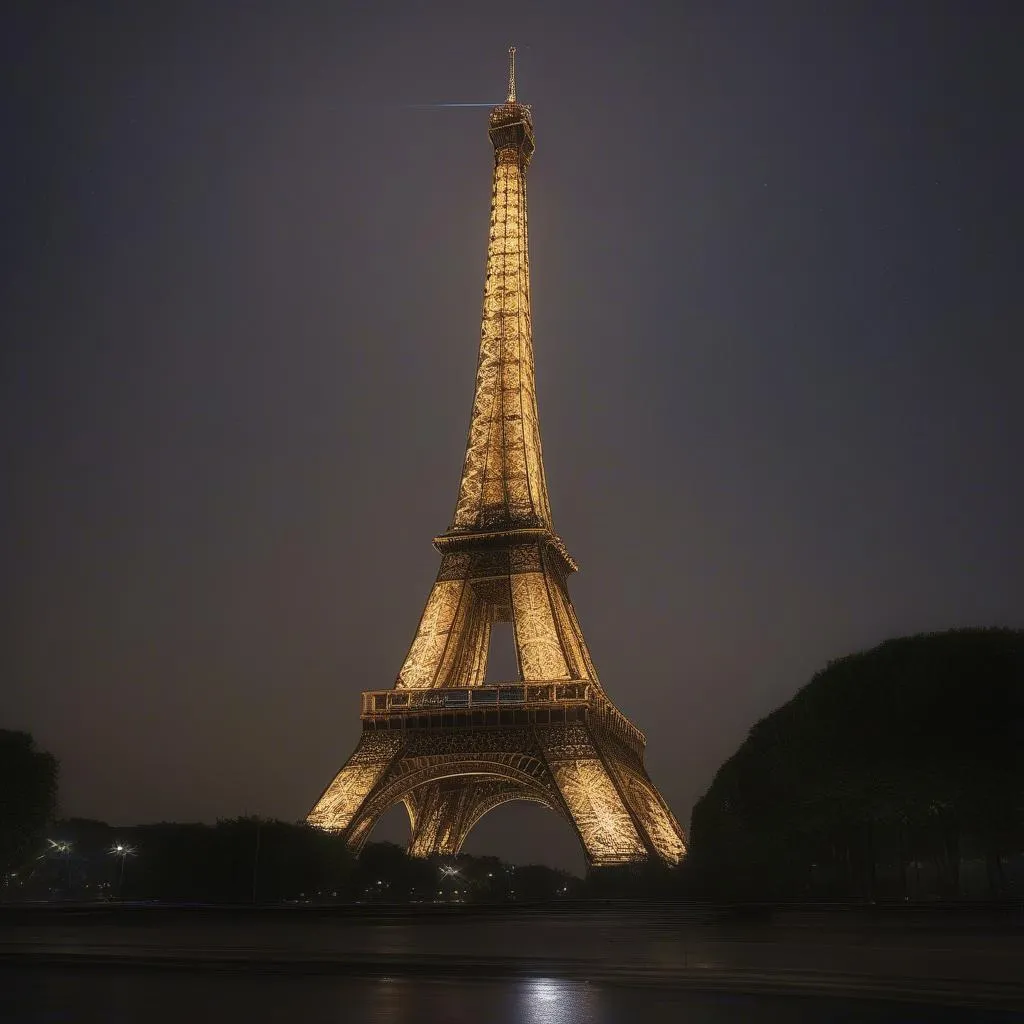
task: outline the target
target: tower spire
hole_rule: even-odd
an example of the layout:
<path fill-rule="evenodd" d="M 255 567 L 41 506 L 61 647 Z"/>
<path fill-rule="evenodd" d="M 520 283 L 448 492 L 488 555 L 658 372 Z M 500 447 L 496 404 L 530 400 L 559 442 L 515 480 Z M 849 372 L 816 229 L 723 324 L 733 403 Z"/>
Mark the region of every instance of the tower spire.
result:
<path fill-rule="evenodd" d="M 515 56 L 516 50 L 515 46 L 511 46 L 508 51 L 509 55 L 509 83 L 507 99 L 508 104 L 517 102 L 516 97 L 515 68 Z"/>
<path fill-rule="evenodd" d="M 495 106 L 489 114 L 488 131 L 494 150 L 491 212 L 475 392 L 463 471 L 456 508 L 449 532 L 462 534 L 505 529 L 540 528 L 553 533 L 538 421 L 531 319 L 526 187 L 527 169 L 536 145 L 530 108 L 515 101 L 514 46 L 510 50 L 509 102 Z"/>

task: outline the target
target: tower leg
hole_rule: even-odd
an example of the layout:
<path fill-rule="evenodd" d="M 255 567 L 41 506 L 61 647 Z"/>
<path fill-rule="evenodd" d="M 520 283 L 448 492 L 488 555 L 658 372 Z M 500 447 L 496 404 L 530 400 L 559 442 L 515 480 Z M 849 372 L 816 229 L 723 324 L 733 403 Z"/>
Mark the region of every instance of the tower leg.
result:
<path fill-rule="evenodd" d="M 452 663 L 457 660 L 459 642 L 465 634 L 465 621 L 469 596 L 467 580 L 463 579 L 438 579 L 433 586 L 412 644 L 398 676 L 397 686 L 416 689 L 439 685 L 450 672 Z"/>
<path fill-rule="evenodd" d="M 468 560 L 464 554 L 451 554 L 443 559 L 441 569 L 428 597 L 415 637 L 398 675 L 396 687 L 416 689 L 453 686 L 474 686 L 482 683 L 485 675 L 490 631 L 490 620 L 486 610 L 475 596 L 467 572 Z"/>
<path fill-rule="evenodd" d="M 402 745 L 402 737 L 398 732 L 364 731 L 354 752 L 322 795 L 307 818 L 310 824 L 332 831 L 342 831 L 347 829 L 372 792 L 384 777 L 395 760 Z"/>
<path fill-rule="evenodd" d="M 677 864 L 685 856 L 686 850 L 682 829 L 648 776 L 640 759 L 608 757 L 606 759 L 618 784 L 618 788 L 625 800 L 647 843 L 662 860 L 670 864 Z"/>
<path fill-rule="evenodd" d="M 462 786 L 456 789 L 446 784 L 447 779 L 418 787 L 406 797 L 406 805 L 411 808 L 412 830 L 408 851 L 411 856 L 424 857 L 436 855 L 454 855 L 457 851 L 455 836 L 467 786 Z"/>
<path fill-rule="evenodd" d="M 523 678 L 553 680 L 571 678 L 561 640 L 555 624 L 546 577 L 543 572 L 516 573 L 510 577 L 513 619 L 516 644 Z"/>
<path fill-rule="evenodd" d="M 598 745 L 589 729 L 581 724 L 537 730 L 538 739 L 551 773 L 584 845 L 589 863 L 596 866 L 626 863 L 646 859 L 653 850 L 642 819 L 638 818 L 621 790 L 611 759 Z"/>

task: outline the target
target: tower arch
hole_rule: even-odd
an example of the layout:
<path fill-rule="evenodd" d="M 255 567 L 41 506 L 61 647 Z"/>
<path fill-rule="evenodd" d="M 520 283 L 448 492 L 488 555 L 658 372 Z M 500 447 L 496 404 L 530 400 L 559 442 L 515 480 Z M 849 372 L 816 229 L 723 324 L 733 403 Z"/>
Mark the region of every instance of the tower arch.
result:
<path fill-rule="evenodd" d="M 543 763 L 534 757 L 510 754 L 486 758 L 447 758 L 413 759 L 396 767 L 389 778 L 364 802 L 347 827 L 350 849 L 360 851 L 379 819 L 398 803 L 404 804 L 409 818 L 411 834 L 408 851 L 414 856 L 451 855 L 459 853 L 471 829 L 489 810 L 511 800 L 526 800 L 540 804 L 573 822 L 572 818 L 551 781 Z"/>

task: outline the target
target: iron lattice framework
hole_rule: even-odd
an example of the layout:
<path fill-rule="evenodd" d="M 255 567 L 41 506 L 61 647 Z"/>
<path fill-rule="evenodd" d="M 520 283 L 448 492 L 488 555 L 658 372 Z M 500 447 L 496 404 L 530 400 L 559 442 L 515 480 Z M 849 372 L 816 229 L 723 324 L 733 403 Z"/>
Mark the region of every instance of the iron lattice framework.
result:
<path fill-rule="evenodd" d="M 626 863 L 655 857 L 675 864 L 686 853 L 682 831 L 643 767 L 644 736 L 609 700 L 598 679 L 568 593 L 566 579 L 577 567 L 553 528 L 543 464 L 537 407 L 531 321 L 526 174 L 535 146 L 531 110 L 515 98 L 514 49 L 510 51 L 508 99 L 490 111 L 489 133 L 494 149 L 492 201 L 478 368 L 465 460 L 454 517 L 448 531 L 434 540 L 442 561 L 414 639 L 392 689 L 362 694 L 362 735 L 357 748 L 308 815 L 313 825 L 345 832 L 354 851 L 361 847 L 381 814 L 402 800 L 412 824 L 409 852 L 421 856 L 458 853 L 474 824 L 491 809 L 512 800 L 535 801 L 564 816 L 578 833 L 591 866 Z M 512 622 L 520 678 L 516 683 L 485 685 L 490 633 L 495 622 Z"/>

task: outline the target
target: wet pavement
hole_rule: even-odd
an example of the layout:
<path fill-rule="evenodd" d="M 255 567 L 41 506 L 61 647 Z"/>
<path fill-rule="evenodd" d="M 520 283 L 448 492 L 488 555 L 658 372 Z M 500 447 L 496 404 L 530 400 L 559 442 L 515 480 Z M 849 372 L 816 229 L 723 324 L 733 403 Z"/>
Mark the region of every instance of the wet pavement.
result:
<path fill-rule="evenodd" d="M 428 980 L 423 979 L 245 975 L 96 968 L 5 968 L 0 968 L 0 1020 L 14 1024 L 174 1024 L 197 1021 L 242 1021 L 254 1024 L 295 1020 L 307 1024 L 592 1024 L 625 1024 L 633 1022 L 685 1024 L 855 1024 L 1008 1024 L 1024 1016 L 998 1011 L 831 998 L 681 991 L 650 986 L 622 986 L 547 978 Z"/>
<path fill-rule="evenodd" d="M 684 1012 L 693 1021 L 938 1020 L 937 1016 L 906 1016 L 916 1004 L 970 1007 L 974 1016 L 948 1016 L 941 1020 L 1024 1020 L 1023 1016 L 977 1016 L 1002 1010 L 1024 1011 L 1024 926 L 1011 915 L 999 919 L 902 914 L 890 917 L 852 912 L 748 916 L 690 907 L 631 908 L 589 906 L 531 910 L 458 907 L 193 910 L 162 908 L 4 909 L 0 914 L 0 958 L 5 1021 L 179 1021 L 186 1015 L 177 993 L 188 991 L 205 1006 L 227 1005 L 230 1019 L 278 1020 L 295 1011 L 312 1021 L 563 1021 L 678 1020 Z M 134 1016 L 148 999 L 153 1010 Z M 859 1016 L 838 1016 L 849 1005 Z"/>

